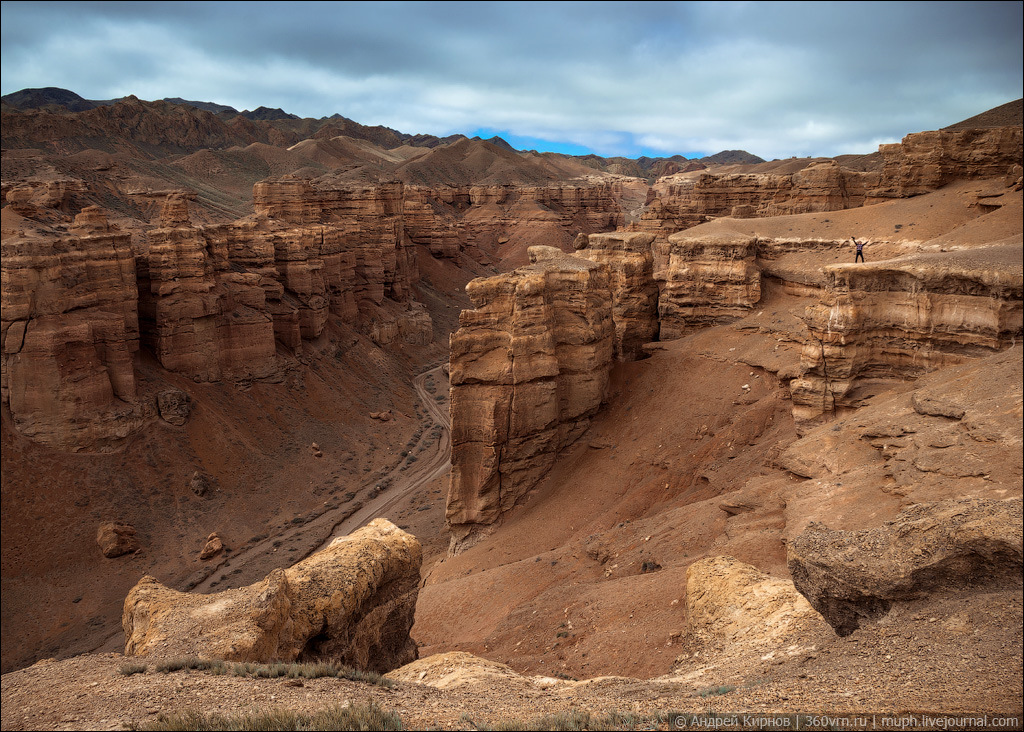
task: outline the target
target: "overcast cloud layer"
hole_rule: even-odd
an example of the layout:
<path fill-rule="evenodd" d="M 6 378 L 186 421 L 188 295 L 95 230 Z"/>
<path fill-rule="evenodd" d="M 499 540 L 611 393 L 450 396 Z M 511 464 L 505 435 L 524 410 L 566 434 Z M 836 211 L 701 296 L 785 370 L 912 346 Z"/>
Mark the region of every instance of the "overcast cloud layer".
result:
<path fill-rule="evenodd" d="M 46 85 L 69 89 L 88 99 L 176 97 L 227 104 L 241 110 L 267 105 L 310 118 L 341 114 L 365 125 L 381 124 L 409 133 L 502 135 L 518 146 L 613 155 L 696 155 L 741 148 L 766 158 L 867 153 L 910 132 L 941 128 L 1022 96 L 1022 2 L 926 3 L 729 3 L 316 3 L 4 2 L 2 6 L 2 94 Z"/>

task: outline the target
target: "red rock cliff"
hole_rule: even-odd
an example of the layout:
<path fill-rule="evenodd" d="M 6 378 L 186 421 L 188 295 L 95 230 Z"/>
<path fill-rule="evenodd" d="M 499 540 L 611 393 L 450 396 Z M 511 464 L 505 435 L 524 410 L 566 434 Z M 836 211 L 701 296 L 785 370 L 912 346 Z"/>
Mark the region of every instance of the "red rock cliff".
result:
<path fill-rule="evenodd" d="M 496 277 L 474 280 L 466 287 L 475 309 L 462 311 L 459 330 L 451 337 L 452 474 L 446 516 L 453 533 L 453 549 L 481 527 L 492 524 L 530 489 L 551 466 L 559 450 L 580 436 L 606 396 L 614 335 L 608 271 L 605 266 L 545 246 L 530 249 L 533 264 Z"/>

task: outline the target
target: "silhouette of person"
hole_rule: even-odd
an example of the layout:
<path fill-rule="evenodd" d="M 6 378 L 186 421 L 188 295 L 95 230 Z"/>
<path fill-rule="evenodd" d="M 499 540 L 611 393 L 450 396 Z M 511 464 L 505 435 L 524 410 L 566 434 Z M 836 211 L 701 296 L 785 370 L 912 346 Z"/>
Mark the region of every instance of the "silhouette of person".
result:
<path fill-rule="evenodd" d="M 851 237 L 851 240 L 854 244 L 856 249 L 855 262 L 864 262 L 863 248 L 867 242 L 858 242 L 855 238 Z"/>

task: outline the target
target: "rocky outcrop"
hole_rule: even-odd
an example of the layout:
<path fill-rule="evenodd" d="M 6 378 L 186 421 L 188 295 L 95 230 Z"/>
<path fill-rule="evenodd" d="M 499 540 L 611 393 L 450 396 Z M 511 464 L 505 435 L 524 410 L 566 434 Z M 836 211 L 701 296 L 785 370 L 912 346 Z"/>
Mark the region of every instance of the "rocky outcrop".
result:
<path fill-rule="evenodd" d="M 935 190 L 954 180 L 1003 177 L 1015 166 L 1019 166 L 1024 155 L 1024 139 L 1020 125 L 1014 126 L 979 129 L 927 131 L 908 135 L 899 143 L 880 145 L 879 150 L 883 159 L 883 170 L 877 189 L 870 191 L 870 198 L 877 199 L 913 196 Z"/>
<path fill-rule="evenodd" d="M 191 399 L 187 393 L 179 389 L 171 388 L 160 391 L 157 395 L 157 406 L 160 417 L 168 423 L 177 426 L 183 426 L 191 413 L 192 405 Z"/>
<path fill-rule="evenodd" d="M 135 528 L 127 524 L 116 522 L 107 522 L 100 525 L 97 531 L 96 541 L 104 558 L 115 558 L 127 554 L 135 553 L 141 549 L 141 544 L 138 538 Z"/>
<path fill-rule="evenodd" d="M 704 326 L 730 322 L 746 314 L 761 299 L 760 270 L 755 262 L 758 244 L 756 237 L 727 234 L 693 236 L 680 232 L 669 237 L 667 245 L 659 245 L 665 266 L 655 274 L 660 291 L 658 304 L 663 341 L 681 337 L 687 326 Z"/>
<path fill-rule="evenodd" d="M 4 184 L 4 198 L 11 209 L 20 215 L 37 219 L 46 219 L 51 212 L 59 211 L 69 215 L 72 210 L 72 205 L 75 199 L 85 193 L 86 189 L 85 183 L 78 179 L 61 179 L 44 181 L 32 180 L 19 182 L 9 186 Z"/>
<path fill-rule="evenodd" d="M 855 386 L 862 380 L 873 378 L 913 378 L 941 366 L 958 363 L 967 357 L 985 355 L 1007 347 L 1022 338 L 1022 294 L 1024 283 L 1019 244 L 947 253 L 932 253 L 883 262 L 854 265 L 833 265 L 825 268 L 826 287 L 820 302 L 807 309 L 805 320 L 811 334 L 802 356 L 802 375 L 791 383 L 795 418 L 804 424 L 827 414 L 847 411 L 854 406 Z"/>
<path fill-rule="evenodd" d="M 768 648 L 777 649 L 794 640 L 803 641 L 829 628 L 823 618 L 796 589 L 792 582 L 772 577 L 749 565 L 730 557 L 720 556 L 700 560 L 690 565 L 686 573 L 686 612 L 688 631 L 691 636 L 713 643 L 727 645 L 732 650 L 741 645 L 749 651 L 760 652 Z"/>
<path fill-rule="evenodd" d="M 538 695 L 546 688 L 559 683 L 557 679 L 541 677 L 531 677 L 520 674 L 507 665 L 467 653 L 458 651 L 436 654 L 420 659 L 387 674 L 388 679 L 411 684 L 420 684 L 438 689 L 461 689 L 486 693 L 492 689 L 499 688 L 506 691 L 513 689 L 519 694 Z"/>
<path fill-rule="evenodd" d="M 933 191 L 957 179 L 1002 178 L 1024 157 L 1021 126 L 1010 126 L 982 129 L 929 131 L 908 135 L 900 143 L 880 145 L 878 149 L 884 163 L 881 172 L 862 172 L 844 168 L 835 160 L 815 160 L 796 173 L 717 173 L 713 171 L 697 171 L 667 176 L 658 180 L 651 188 L 646 206 L 636 229 L 655 234 L 661 242 L 674 233 L 717 217 L 753 218 L 850 209 L 890 199 L 914 196 Z"/>
<path fill-rule="evenodd" d="M 1021 588 L 1022 582 L 1022 512 L 1020 500 L 961 499 L 913 506 L 882 527 L 860 531 L 835 531 L 819 524 L 812 524 L 788 546 L 788 563 L 796 587 L 840 634 L 847 635 L 864 623 L 888 613 L 894 603 L 974 591 Z"/>
<path fill-rule="evenodd" d="M 791 174 L 755 173 L 721 173 L 699 171 L 668 176 L 656 182 L 649 193 L 647 205 L 637 225 L 638 230 L 654 234 L 663 241 L 674 233 L 717 217 L 755 218 L 814 212 L 843 210 L 864 205 L 868 192 L 878 186 L 879 174 L 848 170 L 831 160 L 812 162 L 802 170 Z"/>
<path fill-rule="evenodd" d="M 418 588 L 422 554 L 418 540 L 383 519 L 376 519 L 364 528 L 333 541 L 329 546 L 286 570 L 277 569 L 256 585 L 209 595 L 194 595 L 170 589 L 145 576 L 129 593 L 124 603 L 125 655 L 193 655 L 206 658 L 257 662 L 329 659 L 361 669 L 384 673 L 416 659 L 416 646 L 409 636 Z"/>
<path fill-rule="evenodd" d="M 9 406 L 14 423 L 21 433 L 41 443 L 67 450 L 105 449 L 136 430 L 155 409 L 137 404 L 134 358 L 139 346 L 135 268 L 129 235 L 112 229 L 95 210 L 86 210 L 68 235 L 7 237 L 2 244 L 2 296 L 0 378 L 3 402 Z"/>
<path fill-rule="evenodd" d="M 462 311 L 459 330 L 451 337 L 452 473 L 446 515 L 456 543 L 466 538 L 476 527 L 493 523 L 508 510 L 549 470 L 558 451 L 580 436 L 606 396 L 613 351 L 614 332 L 608 270 L 603 265 L 547 247 L 530 248 L 533 264 L 503 275 L 471 281 L 466 289 L 475 309 Z"/>
<path fill-rule="evenodd" d="M 618 360 L 629 361 L 643 357 L 642 344 L 657 340 L 659 331 L 658 308 L 658 292 L 653 273 L 653 235 L 642 233 L 615 233 L 605 234 L 580 235 L 574 244 L 579 256 L 604 264 L 608 267 L 610 285 L 612 293 L 612 318 L 615 328 L 615 356 Z"/>

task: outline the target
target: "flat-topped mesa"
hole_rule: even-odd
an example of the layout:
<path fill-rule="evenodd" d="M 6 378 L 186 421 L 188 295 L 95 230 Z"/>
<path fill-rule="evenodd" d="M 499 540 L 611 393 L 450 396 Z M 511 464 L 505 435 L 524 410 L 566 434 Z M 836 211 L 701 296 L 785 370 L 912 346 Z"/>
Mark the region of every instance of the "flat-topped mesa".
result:
<path fill-rule="evenodd" d="M 760 269 L 756 262 L 758 240 L 754 237 L 729 233 L 692 236 L 683 231 L 669 237 L 667 244 L 657 244 L 663 267 L 654 274 L 660 289 L 658 305 L 662 341 L 682 337 L 687 327 L 728 323 L 745 315 L 761 299 Z"/>
<path fill-rule="evenodd" d="M 921 132 L 907 135 L 900 143 L 881 145 L 879 151 L 883 159 L 883 169 L 878 188 L 870 192 L 870 197 L 877 200 L 913 196 L 935 190 L 954 180 L 1003 177 L 1013 166 L 1020 166 L 1024 151 L 1024 138 L 1021 125 L 1003 127 L 949 131 L 945 130 Z"/>
<path fill-rule="evenodd" d="M 274 321 L 268 311 L 264 283 L 268 280 L 259 273 L 234 271 L 229 262 L 227 248 L 215 235 L 210 242 L 205 231 L 190 226 L 184 198 L 172 197 L 165 206 L 161 220 L 175 225 L 149 231 L 149 252 L 139 257 L 139 314 L 142 326 L 142 339 L 167 370 L 186 375 L 198 381 L 267 377 L 277 373 Z"/>
<path fill-rule="evenodd" d="M 928 371 L 1008 347 L 1022 338 L 1022 290 L 1024 286 L 1019 244 L 943 253 L 928 253 L 902 259 L 856 265 L 833 265 L 825 268 L 827 285 L 820 302 L 807 309 L 805 320 L 811 333 L 802 355 L 802 375 L 791 382 L 795 418 L 802 428 L 824 417 L 853 410 L 865 394 L 857 387 L 868 387 L 873 380 L 914 378 Z"/>
<path fill-rule="evenodd" d="M 2 244 L 2 297 L 0 375 L 3 402 L 8 405 L 18 431 L 39 443 L 66 450 L 108 449 L 143 425 L 146 410 L 136 402 L 134 357 L 139 345 L 135 267 L 129 234 L 114 230 L 96 210 L 88 209 L 71 227 L 76 232 L 101 230 L 105 233 L 55 237 L 6 237 Z"/>
<path fill-rule="evenodd" d="M 602 234 L 580 235 L 574 244 L 578 256 L 607 265 L 612 296 L 612 317 L 615 328 L 615 358 L 626 362 L 644 357 L 643 345 L 658 339 L 659 329 L 658 306 L 658 289 L 654 279 L 652 245 L 655 238 L 653 234 L 616 232 Z"/>
<path fill-rule="evenodd" d="M 673 233 L 719 217 L 752 218 L 841 210 L 864 205 L 868 191 L 878 186 L 879 174 L 849 170 L 830 160 L 812 162 L 802 170 L 791 174 L 763 173 L 719 173 L 700 171 L 665 177 L 656 182 L 649 193 L 647 206 L 635 228 L 655 234 L 661 242 Z"/>
<path fill-rule="evenodd" d="M 462 311 L 459 330 L 451 337 L 452 472 L 447 509 L 453 551 L 516 504 L 552 466 L 558 451 L 579 438 L 606 397 L 612 360 L 614 331 L 608 268 L 598 263 L 569 255 L 551 247 L 530 247 L 532 264 L 498 276 L 473 280 L 466 288 L 475 309 Z"/>

